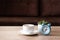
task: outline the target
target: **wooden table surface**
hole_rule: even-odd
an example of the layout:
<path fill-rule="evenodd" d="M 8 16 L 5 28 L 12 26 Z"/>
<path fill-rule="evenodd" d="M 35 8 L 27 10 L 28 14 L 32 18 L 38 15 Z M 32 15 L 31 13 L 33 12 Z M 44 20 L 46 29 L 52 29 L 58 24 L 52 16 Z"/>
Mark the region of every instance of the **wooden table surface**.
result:
<path fill-rule="evenodd" d="M 30 36 L 25 36 L 18 33 L 21 28 L 22 30 L 22 26 L 0 26 L 0 40 L 60 40 L 60 26 L 52 26 L 51 29 L 51 34 L 47 36 L 42 35 Z"/>

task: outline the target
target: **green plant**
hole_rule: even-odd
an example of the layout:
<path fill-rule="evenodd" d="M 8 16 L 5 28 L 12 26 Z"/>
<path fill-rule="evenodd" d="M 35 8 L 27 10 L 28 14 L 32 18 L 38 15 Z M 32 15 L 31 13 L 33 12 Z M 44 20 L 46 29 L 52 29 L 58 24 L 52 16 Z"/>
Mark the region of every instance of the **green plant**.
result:
<path fill-rule="evenodd" d="M 47 21 L 43 20 L 44 21 L 39 21 L 38 24 L 43 24 L 47 25 L 49 23 Z"/>

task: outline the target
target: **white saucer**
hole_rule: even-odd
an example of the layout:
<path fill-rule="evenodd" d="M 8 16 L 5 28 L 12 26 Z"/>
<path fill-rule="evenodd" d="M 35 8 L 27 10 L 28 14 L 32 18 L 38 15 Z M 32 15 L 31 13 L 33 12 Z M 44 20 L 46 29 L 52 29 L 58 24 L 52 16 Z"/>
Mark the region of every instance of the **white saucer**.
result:
<path fill-rule="evenodd" d="M 25 31 L 21 30 L 20 29 L 19 34 L 26 35 L 33 35 L 38 34 L 38 31 L 36 30 L 32 32 L 34 33 L 23 32 Z"/>

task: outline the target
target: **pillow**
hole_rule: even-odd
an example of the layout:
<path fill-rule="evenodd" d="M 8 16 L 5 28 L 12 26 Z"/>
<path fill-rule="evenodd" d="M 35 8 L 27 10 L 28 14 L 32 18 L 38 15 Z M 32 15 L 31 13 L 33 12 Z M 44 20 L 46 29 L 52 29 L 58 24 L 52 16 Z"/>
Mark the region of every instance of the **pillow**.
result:
<path fill-rule="evenodd" d="M 60 16 L 60 0 L 43 0 L 43 4 L 42 7 L 43 5 L 42 16 Z"/>
<path fill-rule="evenodd" d="M 4 3 L 2 1 L 1 6 L 3 6 L 1 7 L 3 9 L 3 12 L 0 12 L 0 13 L 3 13 L 3 14 L 0 14 L 4 16 L 5 15 L 5 16 L 38 16 L 38 14 L 37 14 L 37 0 L 6 0 L 6 1 L 4 1 Z M 2 4 L 3 3 L 3 4 Z M 3 7 L 3 8 L 2 7 Z M 3 12 L 4 12 L 4 13 Z"/>

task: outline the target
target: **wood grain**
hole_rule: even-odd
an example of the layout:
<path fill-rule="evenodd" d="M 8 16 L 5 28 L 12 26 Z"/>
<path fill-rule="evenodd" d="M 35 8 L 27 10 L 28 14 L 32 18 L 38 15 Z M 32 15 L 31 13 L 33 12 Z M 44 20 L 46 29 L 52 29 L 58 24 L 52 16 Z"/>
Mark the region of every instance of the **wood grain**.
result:
<path fill-rule="evenodd" d="M 32 36 L 25 36 L 18 33 L 22 28 L 22 26 L 0 26 L 0 40 L 60 40 L 60 26 L 52 26 L 51 29 L 51 34 L 47 36 L 42 35 Z M 37 29 L 37 25 L 35 28 Z"/>

